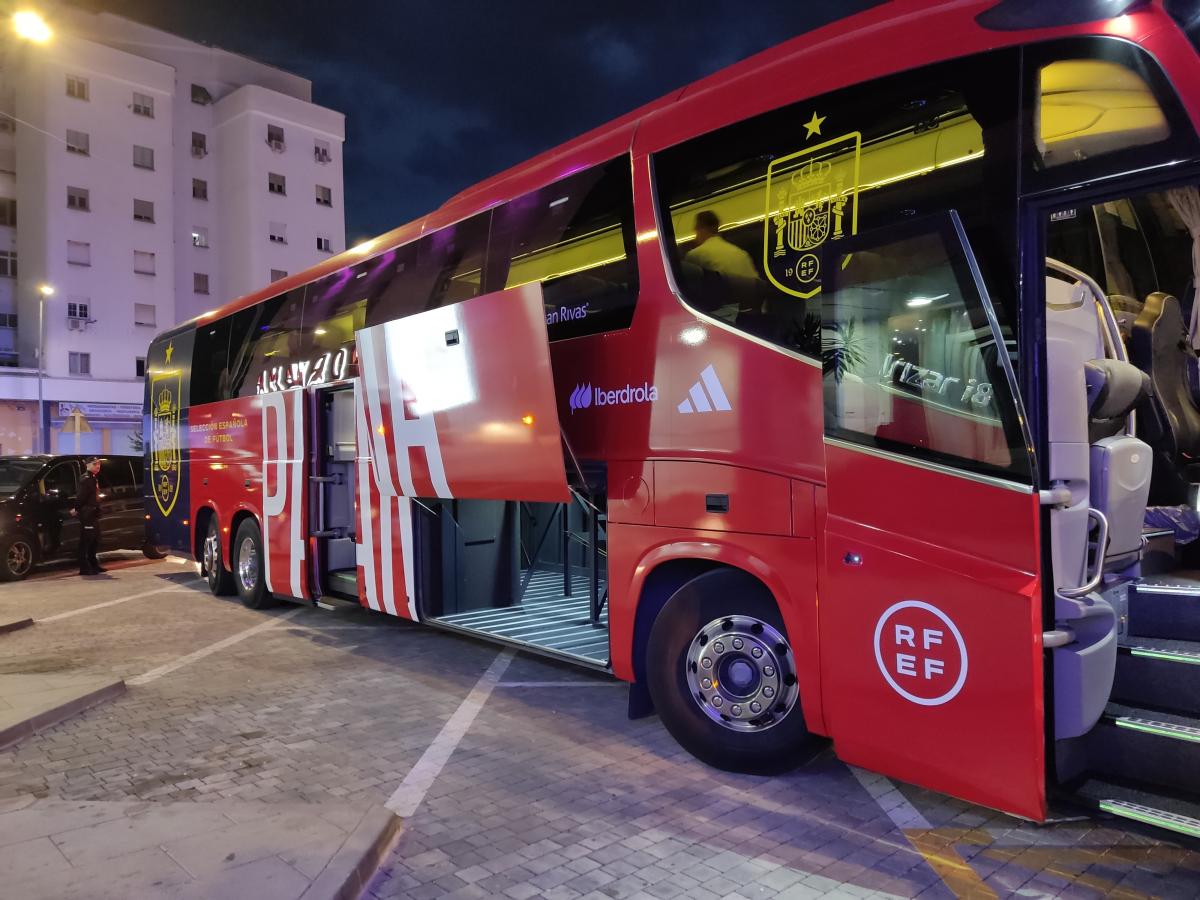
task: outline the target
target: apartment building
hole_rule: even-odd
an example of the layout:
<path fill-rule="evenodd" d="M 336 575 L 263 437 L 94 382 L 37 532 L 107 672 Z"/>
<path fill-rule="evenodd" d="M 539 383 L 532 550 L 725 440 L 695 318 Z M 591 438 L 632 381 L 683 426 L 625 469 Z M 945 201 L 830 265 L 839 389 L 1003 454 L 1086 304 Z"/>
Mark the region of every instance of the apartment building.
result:
<path fill-rule="evenodd" d="M 66 10 L 51 24 L 55 37 L 44 46 L 0 37 L 0 454 L 37 450 L 39 421 L 50 450 L 129 453 L 140 433 L 145 350 L 153 335 L 345 248 L 342 166 L 343 114 L 312 104 L 310 81 L 236 54 L 200 44 L 117 16 Z"/>

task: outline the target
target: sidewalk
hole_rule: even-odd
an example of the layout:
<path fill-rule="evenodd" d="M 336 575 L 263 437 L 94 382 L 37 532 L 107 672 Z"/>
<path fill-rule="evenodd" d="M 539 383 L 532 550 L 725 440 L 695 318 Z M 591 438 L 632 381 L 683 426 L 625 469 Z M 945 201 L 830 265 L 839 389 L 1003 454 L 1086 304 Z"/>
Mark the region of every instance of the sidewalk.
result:
<path fill-rule="evenodd" d="M 129 897 L 186 899 L 251 897 L 261 900 L 340 900 L 357 897 L 399 834 L 401 820 L 378 805 L 286 804 L 228 801 L 194 803 L 71 801 L 25 797 L 0 802 L 0 864 L 6 894 L 35 900 L 86 897 L 90 900 L 124 900 Z"/>

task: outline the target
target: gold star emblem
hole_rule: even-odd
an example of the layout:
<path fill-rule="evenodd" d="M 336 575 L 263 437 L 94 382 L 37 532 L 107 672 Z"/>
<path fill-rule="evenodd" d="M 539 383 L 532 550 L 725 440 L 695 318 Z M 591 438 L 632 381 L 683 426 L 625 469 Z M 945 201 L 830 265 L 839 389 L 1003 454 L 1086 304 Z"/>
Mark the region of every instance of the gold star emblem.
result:
<path fill-rule="evenodd" d="M 173 352 L 173 341 L 168 344 L 165 353 L 165 363 L 170 365 Z"/>
<path fill-rule="evenodd" d="M 814 110 L 812 117 L 804 126 L 806 130 L 806 140 L 814 135 L 821 135 L 821 126 L 826 117 L 817 115 Z"/>

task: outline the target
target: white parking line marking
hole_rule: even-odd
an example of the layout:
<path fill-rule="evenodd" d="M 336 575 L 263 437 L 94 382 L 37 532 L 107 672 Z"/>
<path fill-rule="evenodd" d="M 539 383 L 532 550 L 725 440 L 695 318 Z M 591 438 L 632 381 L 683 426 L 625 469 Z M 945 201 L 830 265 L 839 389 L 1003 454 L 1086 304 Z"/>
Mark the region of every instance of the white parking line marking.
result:
<path fill-rule="evenodd" d="M 161 587 L 124 597 L 37 619 L 36 622 L 43 623 L 57 621 L 96 610 L 109 607 L 156 594 L 167 593 L 186 593 L 180 586 L 171 586 L 169 587 Z"/>
<path fill-rule="evenodd" d="M 499 688 L 541 688 L 612 687 L 625 686 L 625 682 L 614 680 L 610 681 L 523 681 L 501 682 L 495 686 Z"/>
<path fill-rule="evenodd" d="M 127 680 L 127 685 L 136 686 L 144 685 L 194 662 L 242 641 L 260 632 L 277 626 L 304 611 L 302 607 L 291 610 L 187 655 Z"/>
<path fill-rule="evenodd" d="M 863 787 L 875 800 L 896 827 L 902 831 L 906 829 L 930 829 L 930 823 L 904 796 L 890 779 L 882 775 L 853 766 L 848 766 L 851 772 Z"/>
<path fill-rule="evenodd" d="M 513 659 L 514 650 L 501 651 L 439 733 L 385 804 L 387 808 L 402 817 L 410 817 L 416 812 L 425 796 Z"/>

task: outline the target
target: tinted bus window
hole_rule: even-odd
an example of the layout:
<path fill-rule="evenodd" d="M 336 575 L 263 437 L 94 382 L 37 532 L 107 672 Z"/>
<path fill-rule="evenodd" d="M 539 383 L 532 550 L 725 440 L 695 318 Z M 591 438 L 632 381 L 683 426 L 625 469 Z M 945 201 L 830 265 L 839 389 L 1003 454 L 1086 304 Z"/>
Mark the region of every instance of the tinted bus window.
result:
<path fill-rule="evenodd" d="M 682 297 L 694 308 L 731 326 L 810 357 L 820 354 L 820 295 L 824 278 L 822 253 L 833 243 L 862 230 L 901 223 L 943 210 L 957 209 L 981 252 L 995 253 L 1002 264 L 989 267 L 1002 281 L 992 293 L 999 304 L 1015 303 L 1016 224 L 1019 100 L 1018 57 L 1015 51 L 998 51 L 880 80 L 788 106 L 713 132 L 657 154 L 654 161 L 663 236 Z"/>
<path fill-rule="evenodd" d="M 354 266 L 346 268 L 308 286 L 305 304 L 304 327 L 304 354 L 314 372 L 308 383 L 326 382 L 353 376 L 354 333 L 366 326 L 369 307 L 395 279 L 397 250 L 392 250 Z"/>
<path fill-rule="evenodd" d="M 229 364 L 229 350 L 231 319 L 227 317 L 210 323 L 197 324 L 194 341 L 190 393 L 190 405 L 195 405 L 227 399 L 231 396 L 231 385 L 232 377 Z"/>
<path fill-rule="evenodd" d="M 263 390 L 281 390 L 294 385 L 294 370 L 291 365 L 302 358 L 303 344 L 303 288 L 299 288 L 239 311 L 231 317 L 230 368 L 230 396 L 249 396 Z"/>
<path fill-rule="evenodd" d="M 423 300 L 422 312 L 466 300 L 482 294 L 482 273 L 486 258 L 490 212 L 443 228 L 424 237 L 417 242 L 415 271 L 404 274 L 404 290 Z"/>
<path fill-rule="evenodd" d="M 984 473 L 1030 480 L 1030 468 L 1025 442 L 1001 356 L 1007 349 L 997 344 L 963 246 L 947 215 L 898 227 L 880 229 L 846 240 L 844 252 L 834 244 L 824 256 L 831 269 L 823 294 L 823 336 L 825 429 L 832 437 Z"/>
<path fill-rule="evenodd" d="M 638 289 L 632 209 L 630 162 L 625 156 L 600 166 L 571 176 L 516 199 L 497 209 L 493 217 L 488 274 L 489 289 L 510 288 L 537 281 L 543 285 L 548 331 L 551 340 L 624 328 L 631 323 Z"/>

